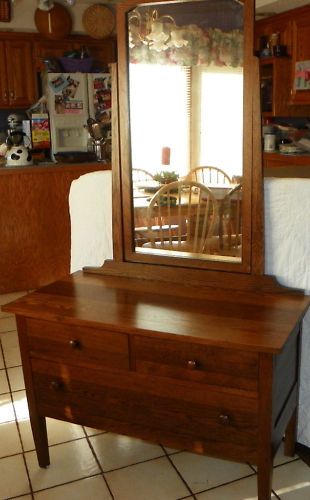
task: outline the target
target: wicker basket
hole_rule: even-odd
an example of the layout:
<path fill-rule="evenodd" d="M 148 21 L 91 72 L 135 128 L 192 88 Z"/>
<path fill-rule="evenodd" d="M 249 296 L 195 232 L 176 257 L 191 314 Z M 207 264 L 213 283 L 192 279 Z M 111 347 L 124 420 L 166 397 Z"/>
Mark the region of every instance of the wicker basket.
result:
<path fill-rule="evenodd" d="M 60 60 L 61 64 L 62 67 L 65 72 L 79 72 L 86 73 L 91 71 L 93 63 L 93 58 L 89 57 L 90 58 L 79 59 L 64 57 L 62 57 L 58 60 Z"/>
<path fill-rule="evenodd" d="M 93 38 L 98 39 L 102 39 L 110 36 L 114 29 L 115 25 L 115 17 L 113 12 L 107 7 L 101 4 L 95 4 L 88 7 L 83 13 L 82 22 L 86 33 Z"/>

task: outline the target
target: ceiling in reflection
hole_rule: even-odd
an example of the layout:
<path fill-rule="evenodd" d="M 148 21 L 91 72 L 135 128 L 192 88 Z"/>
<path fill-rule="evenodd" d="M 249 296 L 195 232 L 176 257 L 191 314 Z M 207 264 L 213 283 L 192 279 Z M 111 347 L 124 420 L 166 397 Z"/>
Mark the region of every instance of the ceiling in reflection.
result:
<path fill-rule="evenodd" d="M 237 0 L 233 2 L 230 0 L 209 0 L 208 4 L 202 1 L 198 1 L 182 3 L 182 8 L 180 14 L 180 8 L 176 7 L 181 4 L 157 4 L 156 8 L 160 14 L 170 14 L 175 20 L 177 25 L 188 25 L 195 24 L 205 29 L 210 28 L 218 28 L 224 31 L 229 31 L 233 29 L 243 29 L 243 8 L 241 3 Z M 139 9 L 143 8 L 141 5 Z M 145 9 L 149 8 L 148 5 Z"/>

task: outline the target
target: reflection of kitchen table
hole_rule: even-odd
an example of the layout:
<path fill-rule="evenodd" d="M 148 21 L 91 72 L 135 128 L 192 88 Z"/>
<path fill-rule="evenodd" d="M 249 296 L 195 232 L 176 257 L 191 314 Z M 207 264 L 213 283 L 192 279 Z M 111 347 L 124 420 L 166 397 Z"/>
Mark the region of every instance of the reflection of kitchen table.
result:
<path fill-rule="evenodd" d="M 134 190 L 134 209 L 136 217 L 146 217 L 148 207 L 151 199 L 154 195 L 153 191 L 152 194 L 146 190 Z M 223 185 L 208 186 L 214 196 L 218 202 L 222 201 L 226 195 L 235 185 L 230 185 L 227 184 Z M 170 206 L 170 213 L 177 212 L 181 209 L 181 213 L 185 213 L 188 206 L 188 191 L 181 192 L 181 208 L 178 204 L 174 206 Z M 198 194 L 196 197 L 192 195 L 192 204 L 198 204 Z M 167 211 L 167 207 L 161 205 L 160 209 L 162 214 L 165 215 L 165 211 Z M 171 193 L 171 196 L 174 196 L 178 198 L 178 193 Z M 156 207 L 153 208 L 156 210 Z"/>

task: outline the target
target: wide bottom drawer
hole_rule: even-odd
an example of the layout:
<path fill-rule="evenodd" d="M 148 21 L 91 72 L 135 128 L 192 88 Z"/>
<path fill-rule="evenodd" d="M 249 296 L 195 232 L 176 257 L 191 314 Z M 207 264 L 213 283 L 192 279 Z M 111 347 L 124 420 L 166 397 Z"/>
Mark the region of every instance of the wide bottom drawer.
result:
<path fill-rule="evenodd" d="M 216 392 L 209 393 L 201 384 L 201 391 L 207 391 L 199 400 L 190 402 L 186 393 L 190 388 L 184 388 L 184 398 L 180 396 L 180 391 L 173 392 L 173 381 L 159 387 L 156 378 L 148 379 L 134 372 L 128 374 L 85 369 L 34 359 L 32 363 L 35 392 L 39 413 L 43 415 L 66 420 L 90 426 L 94 425 L 116 432 L 132 435 L 166 444 L 212 454 L 234 459 L 242 460 L 244 456 L 248 460 L 255 457 L 257 445 L 257 413 L 255 400 L 246 403 L 234 395 Z"/>

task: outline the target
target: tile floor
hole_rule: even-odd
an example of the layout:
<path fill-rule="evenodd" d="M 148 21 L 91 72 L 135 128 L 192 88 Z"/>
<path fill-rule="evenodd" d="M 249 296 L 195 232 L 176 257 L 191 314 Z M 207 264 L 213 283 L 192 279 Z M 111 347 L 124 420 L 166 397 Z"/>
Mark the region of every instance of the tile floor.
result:
<path fill-rule="evenodd" d="M 0 500 L 17 498 L 41 500 L 167 500 L 187 499 L 206 500 L 254 500 L 256 496 L 256 469 L 248 464 L 239 464 L 166 448 L 123 436 L 49 419 L 48 424 L 51 464 L 48 469 L 40 469 L 37 463 L 29 421 L 16 328 L 15 318 L 0 310 Z M 281 448 L 275 459 L 273 483 L 274 499 L 291 500 L 305 500 L 310 498 L 310 468 L 296 455 L 292 460 L 284 457 Z M 0 295 L 0 305 L 10 301 L 24 293 Z"/>

